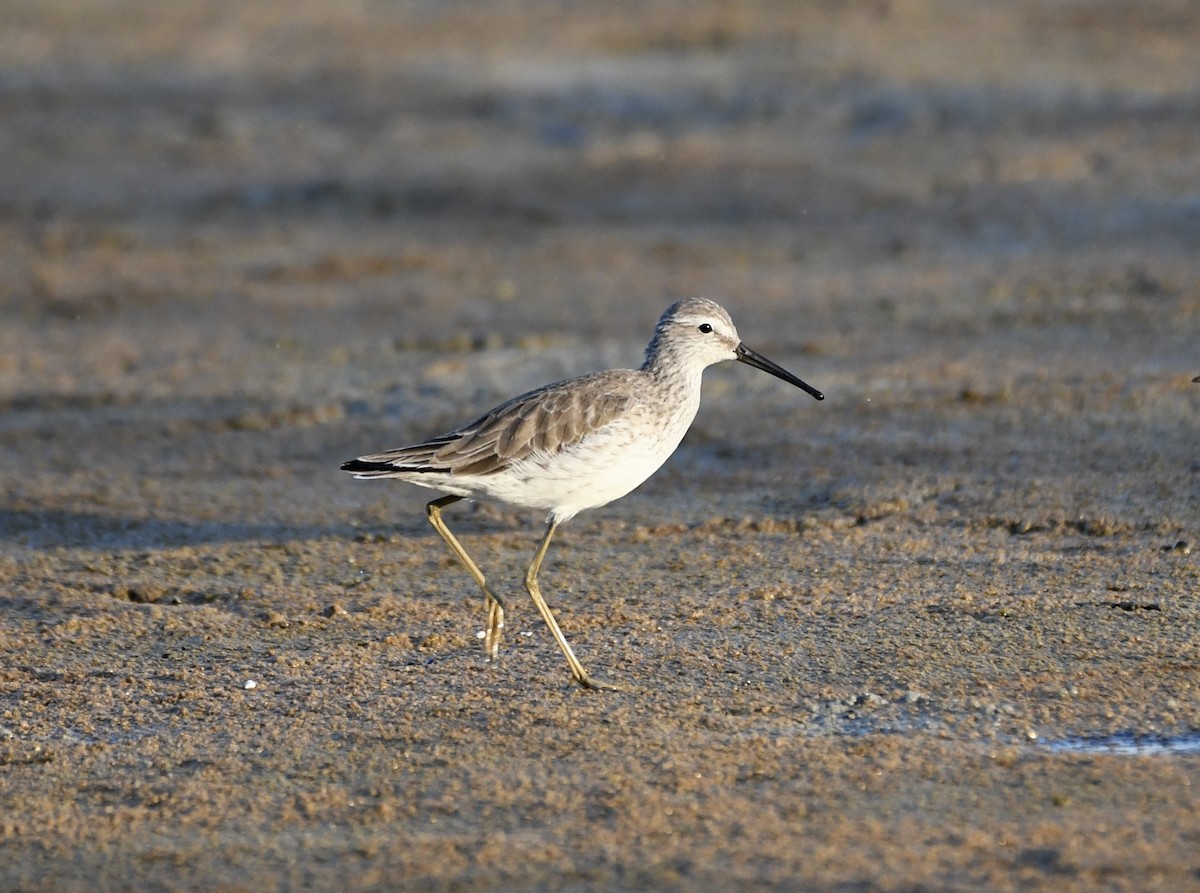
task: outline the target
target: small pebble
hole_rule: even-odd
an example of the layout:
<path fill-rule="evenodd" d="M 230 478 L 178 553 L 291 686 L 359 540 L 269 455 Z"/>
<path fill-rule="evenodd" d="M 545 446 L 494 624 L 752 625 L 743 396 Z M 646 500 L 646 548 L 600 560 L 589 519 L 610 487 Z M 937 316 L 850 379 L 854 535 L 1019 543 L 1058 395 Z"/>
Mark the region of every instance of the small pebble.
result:
<path fill-rule="evenodd" d="M 279 628 L 288 628 L 289 622 L 283 614 L 277 611 L 268 611 L 261 615 L 261 616 L 268 626 Z"/>
<path fill-rule="evenodd" d="M 257 688 L 258 683 L 255 680 L 251 679 L 246 681 L 245 682 L 243 687 L 247 690 L 251 690 Z"/>

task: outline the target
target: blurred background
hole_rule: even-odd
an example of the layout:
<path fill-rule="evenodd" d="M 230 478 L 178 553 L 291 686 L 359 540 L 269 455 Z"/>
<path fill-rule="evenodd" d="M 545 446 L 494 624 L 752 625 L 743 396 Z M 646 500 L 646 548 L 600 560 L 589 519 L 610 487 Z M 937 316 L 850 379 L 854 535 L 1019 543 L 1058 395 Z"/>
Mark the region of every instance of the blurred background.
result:
<path fill-rule="evenodd" d="M 205 420 L 280 434 L 233 467 L 294 458 L 310 465 L 434 430 L 526 386 L 607 365 L 635 365 L 657 314 L 676 297 L 700 293 L 729 305 L 746 341 L 831 393 L 821 417 L 845 427 L 847 407 L 911 407 L 923 393 L 952 401 L 1068 404 L 1123 387 L 1138 370 L 1174 386 L 1196 368 L 1200 210 L 1200 14 L 1192 2 L 686 2 L 199 2 L 8 0 L 0 13 L 0 396 L 11 409 L 68 408 L 109 426 L 113 406 L 149 411 L 183 454 L 162 480 L 218 472 L 207 443 L 192 456 L 181 433 Z M 15 488 L 37 470 L 67 490 L 98 486 L 70 478 L 86 442 L 13 458 Z M 731 390 L 779 396 L 768 384 L 720 368 L 709 376 L 717 405 Z M 137 415 L 128 472 L 146 475 L 155 427 Z M 305 443 L 304 430 L 338 422 L 343 434 Z M 29 435 L 28 414 L 9 424 L 12 437 Z"/>

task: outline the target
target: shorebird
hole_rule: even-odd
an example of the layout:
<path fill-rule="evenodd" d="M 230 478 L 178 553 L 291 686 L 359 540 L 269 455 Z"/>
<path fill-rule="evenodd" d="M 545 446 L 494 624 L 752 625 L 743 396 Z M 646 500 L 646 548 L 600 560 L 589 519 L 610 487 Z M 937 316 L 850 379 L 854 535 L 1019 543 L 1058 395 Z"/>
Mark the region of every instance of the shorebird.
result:
<path fill-rule="evenodd" d="M 486 498 L 548 513 L 547 526 L 526 573 L 524 585 L 568 662 L 573 680 L 586 689 L 612 689 L 618 687 L 589 675 L 573 652 L 538 587 L 538 574 L 557 527 L 583 510 L 603 506 L 627 494 L 651 476 L 675 450 L 694 419 L 700 403 L 702 370 L 721 361 L 736 360 L 767 372 L 823 400 L 823 393 L 743 344 L 727 311 L 705 298 L 688 298 L 671 305 L 660 317 L 640 368 L 600 372 L 543 386 L 516 397 L 448 433 L 411 445 L 346 461 L 340 468 L 360 479 L 395 478 L 448 494 L 426 504 L 429 521 L 484 593 L 487 620 L 483 643 L 489 661 L 498 657 L 505 606 L 441 516 L 444 508 L 463 499 Z"/>

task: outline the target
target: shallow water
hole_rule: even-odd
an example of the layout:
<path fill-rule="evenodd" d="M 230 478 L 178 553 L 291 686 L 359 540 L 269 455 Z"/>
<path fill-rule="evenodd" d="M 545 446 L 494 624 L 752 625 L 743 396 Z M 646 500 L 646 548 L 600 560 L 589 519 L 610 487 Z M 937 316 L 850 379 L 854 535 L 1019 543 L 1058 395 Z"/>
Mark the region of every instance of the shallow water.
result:
<path fill-rule="evenodd" d="M 1168 756 L 1200 753 L 1200 734 L 1162 737 L 1137 735 L 1133 733 L 1124 733 L 1094 738 L 1068 738 L 1042 742 L 1050 751 L 1062 753 L 1088 753 L 1145 756 Z"/>

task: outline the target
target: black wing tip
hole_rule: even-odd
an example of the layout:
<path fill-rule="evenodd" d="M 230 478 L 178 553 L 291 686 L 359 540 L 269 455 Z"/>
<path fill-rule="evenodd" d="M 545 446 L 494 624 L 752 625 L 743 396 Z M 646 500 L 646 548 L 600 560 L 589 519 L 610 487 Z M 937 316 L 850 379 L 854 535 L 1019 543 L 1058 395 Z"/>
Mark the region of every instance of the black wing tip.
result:
<path fill-rule="evenodd" d="M 394 466 L 389 463 L 365 461 L 360 459 L 355 459 L 343 463 L 340 467 L 340 470 L 353 473 L 392 471 L 396 470 Z"/>
<path fill-rule="evenodd" d="M 345 462 L 340 466 L 340 470 L 364 477 L 394 477 L 406 474 L 435 473 L 452 473 L 449 467 L 408 464 L 390 461 L 375 461 L 359 459 L 355 459 Z"/>

